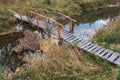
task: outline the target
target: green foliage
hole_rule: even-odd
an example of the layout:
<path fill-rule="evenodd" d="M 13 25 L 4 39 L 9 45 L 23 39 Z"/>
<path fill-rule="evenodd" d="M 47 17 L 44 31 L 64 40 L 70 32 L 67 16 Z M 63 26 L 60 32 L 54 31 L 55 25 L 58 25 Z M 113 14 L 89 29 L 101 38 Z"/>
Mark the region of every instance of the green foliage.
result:
<path fill-rule="evenodd" d="M 104 28 L 99 31 L 95 37 L 94 36 L 93 42 L 97 43 L 102 46 L 108 48 L 110 48 L 110 45 L 113 43 L 120 43 L 120 35 L 119 37 L 120 31 L 120 24 L 119 23 L 116 25 L 111 25 L 106 27 L 106 29 L 104 29 Z M 118 51 L 117 47 L 115 50 L 116 51 Z M 116 24 L 115 22 L 114 24 Z M 111 28 L 111 29 L 110 30 L 110 28 Z"/>
<path fill-rule="evenodd" d="M 6 66 L 2 66 L 1 68 L 0 66 L 0 75 L 2 73 L 6 70 Z"/>
<path fill-rule="evenodd" d="M 119 66 L 116 70 L 117 73 L 115 77 L 115 80 L 120 80 L 120 68 Z"/>

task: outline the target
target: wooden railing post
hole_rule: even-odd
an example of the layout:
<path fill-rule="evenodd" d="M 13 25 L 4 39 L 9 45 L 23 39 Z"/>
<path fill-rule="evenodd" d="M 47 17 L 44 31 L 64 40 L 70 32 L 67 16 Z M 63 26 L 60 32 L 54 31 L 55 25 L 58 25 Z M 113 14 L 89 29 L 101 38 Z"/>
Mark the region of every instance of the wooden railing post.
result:
<path fill-rule="evenodd" d="M 73 32 L 73 22 L 70 18 L 70 32 Z"/>
<path fill-rule="evenodd" d="M 60 41 L 60 24 L 58 22 L 58 41 Z"/>
<path fill-rule="evenodd" d="M 22 21 L 22 13 L 20 13 L 21 23 Z"/>
<path fill-rule="evenodd" d="M 30 17 L 32 17 L 32 11 L 28 11 L 30 12 Z"/>
<path fill-rule="evenodd" d="M 38 28 L 39 26 L 39 18 L 37 14 L 36 16 L 36 24 Z"/>

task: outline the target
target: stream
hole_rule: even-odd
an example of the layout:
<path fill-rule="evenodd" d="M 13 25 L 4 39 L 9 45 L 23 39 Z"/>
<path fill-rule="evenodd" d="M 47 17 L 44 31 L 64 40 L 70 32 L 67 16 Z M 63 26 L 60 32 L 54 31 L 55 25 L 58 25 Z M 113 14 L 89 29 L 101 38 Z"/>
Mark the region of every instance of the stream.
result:
<path fill-rule="evenodd" d="M 85 11 L 81 14 L 83 15 L 75 15 L 71 16 L 76 20 L 77 20 L 77 23 L 74 24 L 74 29 L 73 33 L 79 37 L 84 39 L 87 40 L 91 39 L 96 32 L 96 30 L 100 29 L 101 27 L 105 27 L 108 23 L 115 20 L 119 15 L 120 17 L 120 7 L 114 7 L 112 8 L 105 8 L 101 9 L 103 8 L 96 10 L 89 11 Z M 0 38 L 0 70 L 3 65 L 6 65 L 6 70 L 9 71 L 15 71 L 16 68 L 24 63 L 25 63 L 25 62 L 21 60 L 22 59 L 17 56 L 19 55 L 13 52 L 11 52 L 11 48 L 15 47 L 18 43 L 18 39 L 22 38 L 24 35 L 23 36 L 22 32 L 14 32 L 16 33 L 12 33 L 5 35 L 1 35 Z M 68 30 L 69 30 L 69 24 L 64 25 L 66 26 L 65 29 Z M 26 55 L 25 53 L 24 55 Z"/>
<path fill-rule="evenodd" d="M 117 19 L 118 16 L 120 16 L 120 6 L 118 7 L 103 8 L 97 10 L 87 11 L 83 12 L 82 15 L 75 15 L 73 17 L 72 15 L 73 19 L 77 20 L 77 23 L 74 24 L 74 31 L 73 31 L 75 35 L 76 35 L 81 38 L 86 40 L 93 39 L 91 38 L 95 35 L 96 31 L 97 30 L 101 28 L 102 27 L 108 26 L 107 25 L 108 23 L 113 21 Z M 69 30 L 69 24 L 66 24 L 66 30 Z"/>

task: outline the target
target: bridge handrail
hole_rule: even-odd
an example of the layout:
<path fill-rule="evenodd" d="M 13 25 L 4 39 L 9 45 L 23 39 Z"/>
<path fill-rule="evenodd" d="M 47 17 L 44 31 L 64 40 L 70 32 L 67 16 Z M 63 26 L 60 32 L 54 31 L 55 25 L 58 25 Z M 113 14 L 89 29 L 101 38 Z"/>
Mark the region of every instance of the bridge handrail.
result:
<path fill-rule="evenodd" d="M 77 22 L 77 21 L 71 18 L 69 17 L 71 16 L 68 16 L 59 12 L 55 12 L 58 14 L 65 17 L 66 18 L 73 21 L 73 22 Z"/>
<path fill-rule="evenodd" d="M 56 23 L 57 24 L 58 24 L 62 27 L 64 27 L 64 25 L 58 22 L 51 18 L 38 13 L 32 11 L 28 11 L 18 10 L 12 11 L 14 10 L 9 10 L 10 12 L 15 13 L 17 13 L 15 11 L 23 12 L 21 14 L 24 12 L 26 12 L 34 14 L 42 17 L 46 19 L 48 19 Z"/>
<path fill-rule="evenodd" d="M 64 27 L 64 25 L 58 22 L 51 18 L 38 13 L 31 11 L 27 11 L 29 12 L 37 15 L 43 17 L 52 21 L 56 23 L 57 24 L 58 24 L 63 27 Z"/>

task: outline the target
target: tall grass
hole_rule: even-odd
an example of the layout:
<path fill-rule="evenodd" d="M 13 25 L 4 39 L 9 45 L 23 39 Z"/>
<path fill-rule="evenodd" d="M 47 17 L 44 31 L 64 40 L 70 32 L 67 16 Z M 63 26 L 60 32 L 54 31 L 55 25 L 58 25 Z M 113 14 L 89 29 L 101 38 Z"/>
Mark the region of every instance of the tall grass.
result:
<path fill-rule="evenodd" d="M 15 25 L 15 20 L 11 13 L 9 12 L 7 8 L 2 8 L 0 11 L 0 32 L 5 31 L 6 31 Z"/>
<path fill-rule="evenodd" d="M 100 60 L 97 61 L 96 58 L 90 57 L 86 54 L 82 52 L 78 51 L 78 49 L 73 48 L 70 46 L 66 45 L 59 47 L 55 45 L 51 44 L 51 42 L 41 41 L 42 42 L 41 46 L 45 53 L 44 53 L 43 57 L 37 57 L 34 59 L 32 59 L 28 60 L 28 65 L 20 72 L 14 75 L 12 79 L 15 80 L 83 80 L 87 79 L 88 80 L 99 79 L 104 80 L 109 79 L 111 80 L 115 77 L 111 76 L 114 75 L 114 67 L 113 67 L 105 62 Z M 96 60 L 93 60 L 94 59 Z"/>
<path fill-rule="evenodd" d="M 120 18 L 117 19 L 117 20 L 112 23 L 111 23 L 107 26 L 102 28 L 99 30 L 98 31 L 96 35 L 93 39 L 93 42 L 97 43 L 105 47 L 113 49 L 111 47 L 112 44 L 119 44 L 120 42 L 120 35 L 119 37 L 120 29 Z M 120 52 L 118 50 L 114 49 L 114 50 Z"/>

